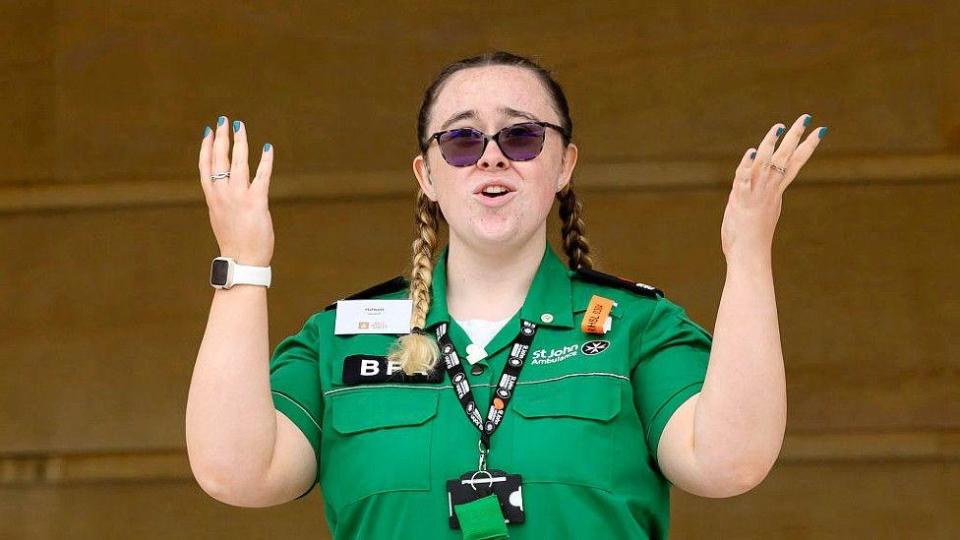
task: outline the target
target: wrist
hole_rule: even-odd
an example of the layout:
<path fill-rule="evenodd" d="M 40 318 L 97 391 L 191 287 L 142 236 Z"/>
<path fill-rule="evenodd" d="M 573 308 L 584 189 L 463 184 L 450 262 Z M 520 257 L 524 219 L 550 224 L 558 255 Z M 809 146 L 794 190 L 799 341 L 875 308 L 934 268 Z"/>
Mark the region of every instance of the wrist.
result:
<path fill-rule="evenodd" d="M 755 249 L 749 250 L 733 251 L 725 256 L 728 269 L 737 270 L 744 270 L 752 272 L 762 271 L 772 269 L 772 251 L 768 249 Z"/>

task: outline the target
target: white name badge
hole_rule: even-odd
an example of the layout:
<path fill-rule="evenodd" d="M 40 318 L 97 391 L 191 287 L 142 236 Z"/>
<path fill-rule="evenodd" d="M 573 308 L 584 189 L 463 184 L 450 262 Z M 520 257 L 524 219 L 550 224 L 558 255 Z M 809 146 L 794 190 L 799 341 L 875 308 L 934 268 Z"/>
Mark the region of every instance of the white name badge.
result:
<path fill-rule="evenodd" d="M 410 332 L 410 320 L 412 313 L 412 299 L 400 299 L 398 300 L 341 300 L 337 302 L 335 325 L 335 335 L 354 334 L 406 334 Z"/>

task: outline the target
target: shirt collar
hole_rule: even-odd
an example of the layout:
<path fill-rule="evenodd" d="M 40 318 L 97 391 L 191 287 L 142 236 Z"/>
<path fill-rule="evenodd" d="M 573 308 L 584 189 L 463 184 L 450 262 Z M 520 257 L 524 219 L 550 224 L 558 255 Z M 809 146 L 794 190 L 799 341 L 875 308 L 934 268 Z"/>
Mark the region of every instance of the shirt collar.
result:
<path fill-rule="evenodd" d="M 571 273 L 557 256 L 549 244 L 545 242 L 544 253 L 520 311 L 520 318 L 539 325 L 572 328 L 573 321 L 571 285 Z M 424 327 L 429 328 L 438 323 L 450 321 L 446 299 L 446 269 L 448 246 L 445 246 L 438 257 L 432 273 L 431 296 L 430 306 Z"/>

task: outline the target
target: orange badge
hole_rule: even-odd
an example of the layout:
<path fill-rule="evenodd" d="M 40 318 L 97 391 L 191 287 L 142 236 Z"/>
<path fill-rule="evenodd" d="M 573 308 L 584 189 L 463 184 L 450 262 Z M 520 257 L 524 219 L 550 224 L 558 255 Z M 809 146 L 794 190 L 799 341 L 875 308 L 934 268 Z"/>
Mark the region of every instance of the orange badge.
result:
<path fill-rule="evenodd" d="M 599 334 L 605 334 L 604 328 L 605 323 L 610 314 L 614 302 L 610 299 L 595 295 L 592 297 L 581 324 L 582 331 L 586 333 Z"/>
<path fill-rule="evenodd" d="M 494 407 L 498 410 L 502 410 L 504 406 L 504 404 L 502 400 L 498 397 L 493 399 L 493 403 Z"/>

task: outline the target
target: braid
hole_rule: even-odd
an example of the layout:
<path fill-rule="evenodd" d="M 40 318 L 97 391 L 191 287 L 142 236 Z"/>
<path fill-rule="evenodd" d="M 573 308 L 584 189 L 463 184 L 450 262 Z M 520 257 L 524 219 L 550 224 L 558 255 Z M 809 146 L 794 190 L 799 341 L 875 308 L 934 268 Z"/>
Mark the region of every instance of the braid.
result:
<path fill-rule="evenodd" d="M 559 202 L 559 212 L 562 223 L 562 239 L 565 252 L 568 258 L 568 266 L 574 271 L 580 267 L 592 269 L 593 263 L 589 254 L 590 246 L 584 234 L 585 226 L 581 216 L 582 212 L 582 204 L 573 192 L 572 180 L 556 195 Z"/>
<path fill-rule="evenodd" d="M 398 362 L 404 373 L 410 375 L 419 372 L 426 372 L 433 368 L 439 355 L 439 350 L 435 341 L 424 333 L 423 329 L 430 304 L 430 289 L 432 278 L 433 254 L 437 245 L 437 236 L 439 216 L 439 206 L 425 195 L 422 190 L 418 190 L 417 199 L 416 226 L 418 234 L 412 244 L 413 262 L 409 292 L 413 305 L 411 320 L 411 333 L 400 337 L 393 345 L 388 355 L 388 361 Z"/>

